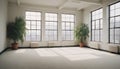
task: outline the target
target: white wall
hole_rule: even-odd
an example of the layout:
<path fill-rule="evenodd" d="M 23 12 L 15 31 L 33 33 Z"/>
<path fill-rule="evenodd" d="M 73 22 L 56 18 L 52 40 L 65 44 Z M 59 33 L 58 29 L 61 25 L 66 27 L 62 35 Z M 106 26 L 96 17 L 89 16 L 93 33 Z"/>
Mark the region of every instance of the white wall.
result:
<path fill-rule="evenodd" d="M 88 43 L 90 44 L 91 43 L 98 43 L 99 46 L 100 44 L 100 48 L 104 50 L 108 50 L 109 52 L 109 48 L 110 49 L 108 45 L 109 45 L 108 40 L 109 36 L 108 38 L 108 5 L 118 1 L 120 0 L 103 0 L 103 4 L 101 5 L 97 5 L 91 6 L 89 7 L 84 9 L 83 14 L 84 18 L 83 16 L 83 22 L 89 25 L 90 33 L 91 34 L 91 11 L 93 11 L 100 8 L 103 8 L 103 31 L 102 38 L 102 42 L 94 42 L 90 41 L 90 38 Z M 90 36 L 91 36 L 92 35 L 90 35 Z"/>
<path fill-rule="evenodd" d="M 29 5 L 21 4 L 19 7 L 18 5 L 13 3 L 9 3 L 8 10 L 9 11 L 8 14 L 8 21 L 13 21 L 14 20 L 16 16 L 23 16 L 21 17 L 25 18 L 25 11 L 40 11 L 42 14 L 42 41 L 39 42 L 39 46 L 47 46 L 48 44 L 47 40 L 46 42 L 45 40 L 45 36 L 44 38 L 45 32 L 45 24 L 44 26 L 45 22 L 44 16 L 46 12 L 50 12 L 57 13 L 59 18 L 58 19 L 58 31 L 59 29 L 58 34 L 58 41 L 51 41 L 54 45 L 51 46 L 63 46 L 67 45 L 65 46 L 70 45 L 76 45 L 76 42 L 74 41 L 62 41 L 61 32 L 61 23 L 60 14 L 65 13 L 75 14 L 76 16 L 76 24 L 83 22 L 82 21 L 82 13 L 78 11 L 74 10 L 67 9 L 65 10 L 58 10 L 58 8 L 44 7 L 33 5 Z M 28 47 L 30 43 L 31 42 L 27 42 L 25 40 L 23 45 L 19 45 L 23 47 Z"/>
<path fill-rule="evenodd" d="M 7 15 L 7 0 L 0 0 L 0 52 L 4 50 L 6 47 L 6 29 Z"/>

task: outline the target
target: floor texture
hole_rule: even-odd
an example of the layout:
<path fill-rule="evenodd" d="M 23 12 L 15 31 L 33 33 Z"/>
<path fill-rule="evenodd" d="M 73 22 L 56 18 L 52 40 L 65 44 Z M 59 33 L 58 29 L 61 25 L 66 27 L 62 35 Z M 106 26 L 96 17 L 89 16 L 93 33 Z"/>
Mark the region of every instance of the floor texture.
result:
<path fill-rule="evenodd" d="M 28 49 L 23 49 L 13 50 L 9 50 L 4 53 L 1 55 L 0 56 L 0 69 L 120 69 L 120 55 L 118 55 L 106 52 L 95 50 L 87 48 L 71 47 L 65 47 L 63 48 L 44 48 Z"/>

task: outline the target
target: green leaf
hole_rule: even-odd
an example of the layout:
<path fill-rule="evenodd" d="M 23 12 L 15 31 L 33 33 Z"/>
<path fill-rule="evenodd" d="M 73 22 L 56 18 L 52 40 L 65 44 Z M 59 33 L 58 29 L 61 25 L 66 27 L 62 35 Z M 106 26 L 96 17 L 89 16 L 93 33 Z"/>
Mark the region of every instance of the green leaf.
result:
<path fill-rule="evenodd" d="M 81 24 L 77 26 L 74 32 L 75 34 L 75 38 L 79 41 L 84 43 L 84 41 L 85 43 L 88 36 L 89 38 L 89 30 L 88 25 L 87 25 L 83 23 L 81 23 Z"/>
<path fill-rule="evenodd" d="M 7 24 L 7 38 L 14 41 L 15 42 L 19 41 L 19 39 L 22 43 L 24 40 L 24 38 L 26 27 L 25 28 L 26 24 L 23 18 L 21 17 L 16 17 L 15 20 L 15 22 L 11 22 Z"/>

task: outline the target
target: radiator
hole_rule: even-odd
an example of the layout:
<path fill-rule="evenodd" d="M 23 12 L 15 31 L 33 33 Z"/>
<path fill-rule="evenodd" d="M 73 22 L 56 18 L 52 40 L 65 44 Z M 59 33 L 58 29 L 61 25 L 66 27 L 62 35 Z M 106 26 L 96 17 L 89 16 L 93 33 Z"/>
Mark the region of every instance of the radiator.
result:
<path fill-rule="evenodd" d="M 55 43 L 53 42 L 48 42 L 48 46 L 54 46 Z"/>
<path fill-rule="evenodd" d="M 89 45 L 89 47 L 97 49 L 100 49 L 100 44 L 96 42 L 90 42 Z"/>
<path fill-rule="evenodd" d="M 39 47 L 39 43 L 37 42 L 31 42 L 30 45 L 30 47 Z"/>
<path fill-rule="evenodd" d="M 107 45 L 109 46 L 109 51 L 111 52 L 118 53 L 118 45 L 112 44 Z"/>

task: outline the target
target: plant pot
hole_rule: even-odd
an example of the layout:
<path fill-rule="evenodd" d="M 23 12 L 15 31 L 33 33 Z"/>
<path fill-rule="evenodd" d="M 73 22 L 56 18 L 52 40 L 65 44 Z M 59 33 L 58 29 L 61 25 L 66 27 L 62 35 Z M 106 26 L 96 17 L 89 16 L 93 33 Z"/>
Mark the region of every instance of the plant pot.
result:
<path fill-rule="evenodd" d="M 13 50 L 17 50 L 18 48 L 18 43 L 12 43 L 12 48 Z"/>
<path fill-rule="evenodd" d="M 79 43 L 80 47 L 84 47 L 86 45 L 83 43 Z"/>

